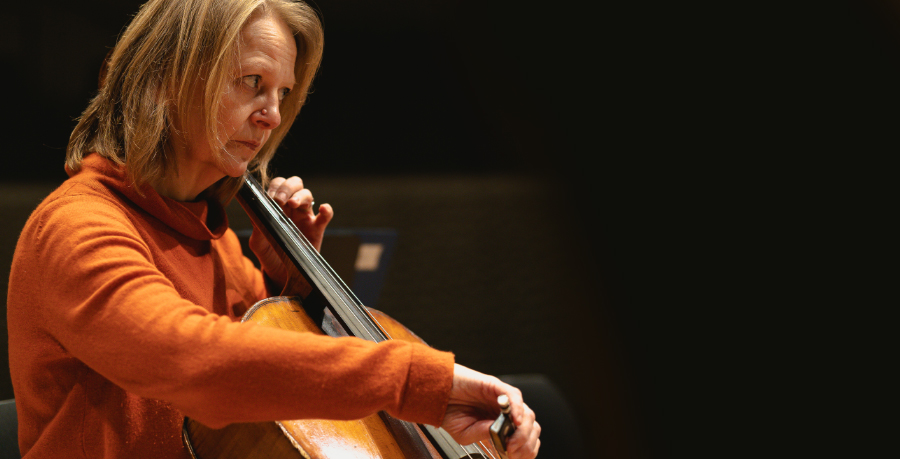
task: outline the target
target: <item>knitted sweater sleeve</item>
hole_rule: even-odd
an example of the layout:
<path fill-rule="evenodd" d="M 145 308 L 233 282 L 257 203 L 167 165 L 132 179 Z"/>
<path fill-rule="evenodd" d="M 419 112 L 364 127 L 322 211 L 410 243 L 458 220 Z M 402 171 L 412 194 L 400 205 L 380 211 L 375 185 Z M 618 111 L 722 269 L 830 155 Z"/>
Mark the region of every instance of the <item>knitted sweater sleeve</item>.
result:
<path fill-rule="evenodd" d="M 39 320 L 60 346 L 91 369 L 121 387 L 142 397 L 166 400 L 188 416 L 215 428 L 234 422 L 311 418 L 354 419 L 383 410 L 403 420 L 439 425 L 447 405 L 452 378 L 453 356 L 422 345 L 400 342 L 373 343 L 355 338 L 334 338 L 237 323 L 224 316 L 217 315 L 183 298 L 156 266 L 153 255 L 134 223 L 113 203 L 91 202 L 89 212 L 82 207 L 87 204 L 60 199 L 60 204 L 48 207 L 27 226 L 17 256 L 18 285 L 33 284 L 34 290 L 19 289 L 15 295 L 35 295 Z"/>

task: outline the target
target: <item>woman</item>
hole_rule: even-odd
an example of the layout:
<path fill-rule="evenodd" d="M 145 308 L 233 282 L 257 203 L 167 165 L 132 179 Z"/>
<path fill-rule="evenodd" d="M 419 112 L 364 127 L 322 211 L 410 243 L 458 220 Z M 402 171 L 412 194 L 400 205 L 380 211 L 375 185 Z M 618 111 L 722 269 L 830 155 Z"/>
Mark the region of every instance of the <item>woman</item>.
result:
<path fill-rule="evenodd" d="M 35 210 L 22 232 L 13 260 L 9 293 L 10 363 L 19 414 L 19 442 L 24 457 L 189 458 L 180 438 L 182 418 L 188 416 L 214 428 L 240 422 L 311 418 L 354 419 L 382 410 L 404 420 L 442 426 L 462 444 L 486 438 L 499 394 L 509 394 L 517 430 L 509 444 L 510 458 L 534 458 L 538 450 L 540 427 L 516 388 L 454 363 L 451 354 L 404 342 L 371 343 L 354 338 L 328 338 L 236 323 L 249 306 L 275 292 L 286 282 L 284 269 L 263 238 L 252 237 L 250 245 L 261 261 L 261 272 L 242 256 L 237 237 L 228 229 L 223 204 L 232 198 L 248 170 L 266 178 L 266 165 L 301 108 L 322 55 L 322 30 L 314 12 L 304 4 L 285 0 L 151 0 L 141 8 L 113 51 L 99 92 L 85 111 L 70 139 L 66 165 L 70 178 Z M 318 249 L 333 210 L 325 203 L 314 213 L 311 194 L 297 177 L 272 179 L 267 190 Z"/>

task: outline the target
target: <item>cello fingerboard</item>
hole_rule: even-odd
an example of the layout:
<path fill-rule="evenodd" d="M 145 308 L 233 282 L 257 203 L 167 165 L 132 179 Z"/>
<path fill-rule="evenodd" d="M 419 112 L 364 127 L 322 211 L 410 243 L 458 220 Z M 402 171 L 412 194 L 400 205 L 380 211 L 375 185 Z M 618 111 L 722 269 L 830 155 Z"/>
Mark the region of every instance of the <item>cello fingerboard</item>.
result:
<path fill-rule="evenodd" d="M 487 459 L 482 451 L 475 445 L 461 445 L 451 438 L 448 433 L 442 429 L 427 425 L 420 425 L 424 433 L 435 446 L 444 459 Z"/>

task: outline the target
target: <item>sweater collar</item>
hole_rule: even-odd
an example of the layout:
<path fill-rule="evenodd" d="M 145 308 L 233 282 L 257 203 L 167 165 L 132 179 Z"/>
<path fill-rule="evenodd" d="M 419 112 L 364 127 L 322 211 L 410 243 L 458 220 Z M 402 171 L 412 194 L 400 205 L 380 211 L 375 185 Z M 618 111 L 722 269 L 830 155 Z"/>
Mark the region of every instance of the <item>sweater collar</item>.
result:
<path fill-rule="evenodd" d="M 218 200 L 212 199 L 195 202 L 180 202 L 160 195 L 150 186 L 146 184 L 140 187 L 141 195 L 137 191 L 134 184 L 128 182 L 124 168 L 97 154 L 89 154 L 83 159 L 81 171 L 75 172 L 65 169 L 70 176 L 77 176 L 96 181 L 109 189 L 119 193 L 139 207 L 179 233 L 196 240 L 208 240 L 220 238 L 228 228 L 228 220 L 223 206 Z"/>

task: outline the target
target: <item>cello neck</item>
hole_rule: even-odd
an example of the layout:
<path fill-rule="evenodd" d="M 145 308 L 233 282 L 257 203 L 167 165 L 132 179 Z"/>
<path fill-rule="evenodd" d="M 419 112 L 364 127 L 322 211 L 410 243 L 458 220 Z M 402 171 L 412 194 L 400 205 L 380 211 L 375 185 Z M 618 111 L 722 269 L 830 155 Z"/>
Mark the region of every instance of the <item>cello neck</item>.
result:
<path fill-rule="evenodd" d="M 326 324 L 325 310 L 329 311 L 349 335 L 376 342 L 391 339 L 385 330 L 339 277 L 290 219 L 286 217 L 279 206 L 272 200 L 253 176 L 245 173 L 245 181 L 238 193 L 239 202 L 254 223 L 255 230 L 261 230 L 271 246 L 276 250 L 293 278 L 284 294 L 300 296 L 307 315 L 317 324 Z M 484 451 L 475 445 L 461 446 L 445 430 L 426 425 L 416 425 L 390 417 L 385 413 L 381 413 L 382 419 L 402 446 L 410 450 L 408 457 L 427 457 L 432 449 L 444 459 L 486 459 Z M 331 327 L 322 326 L 323 331 L 333 336 L 341 336 L 340 332 Z M 429 445 L 422 443 L 427 438 Z"/>
<path fill-rule="evenodd" d="M 244 186 L 238 191 L 238 200 L 253 222 L 256 229 L 262 231 L 270 244 L 280 255 L 284 264 L 292 274 L 292 280 L 284 294 L 301 296 L 304 307 L 315 321 L 323 316 L 323 308 L 327 308 L 349 335 L 376 342 L 388 339 L 387 335 L 356 296 L 293 223 L 284 214 L 278 204 L 265 193 L 258 181 L 252 176 L 246 173 Z"/>

